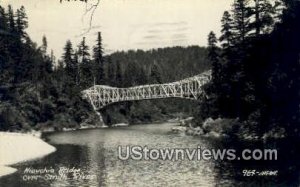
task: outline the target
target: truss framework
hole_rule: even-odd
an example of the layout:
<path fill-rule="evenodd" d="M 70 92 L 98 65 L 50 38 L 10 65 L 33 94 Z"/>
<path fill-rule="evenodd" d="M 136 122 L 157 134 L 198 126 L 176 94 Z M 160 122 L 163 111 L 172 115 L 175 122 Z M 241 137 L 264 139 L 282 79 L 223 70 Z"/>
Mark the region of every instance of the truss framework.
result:
<path fill-rule="evenodd" d="M 160 84 L 154 84 L 137 86 L 133 87 L 123 88 L 112 87 L 104 85 L 95 85 L 86 90 L 82 91 L 83 97 L 87 99 L 91 104 L 95 110 L 101 109 L 112 103 L 120 102 L 124 101 L 141 100 L 153 99 L 168 98 L 183 98 L 196 100 L 200 97 L 204 95 L 203 86 L 208 83 L 211 79 L 211 69 L 201 74 L 178 81 L 170 83 Z"/>

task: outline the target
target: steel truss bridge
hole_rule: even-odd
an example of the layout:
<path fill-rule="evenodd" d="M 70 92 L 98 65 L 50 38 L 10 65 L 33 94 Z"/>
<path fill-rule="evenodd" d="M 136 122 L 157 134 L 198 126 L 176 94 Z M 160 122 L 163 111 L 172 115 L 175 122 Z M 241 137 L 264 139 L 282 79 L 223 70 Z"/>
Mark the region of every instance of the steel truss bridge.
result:
<path fill-rule="evenodd" d="M 208 83 L 211 79 L 211 70 L 202 73 L 198 75 L 174 82 L 161 84 L 154 84 L 137 86 L 125 88 L 112 87 L 104 85 L 95 85 L 86 90 L 82 91 L 83 97 L 89 101 L 93 107 L 96 112 L 110 104 L 120 102 L 126 101 L 141 100 L 155 99 L 166 98 L 182 98 L 196 100 L 200 98 L 205 95 L 203 88 L 204 85 Z"/>

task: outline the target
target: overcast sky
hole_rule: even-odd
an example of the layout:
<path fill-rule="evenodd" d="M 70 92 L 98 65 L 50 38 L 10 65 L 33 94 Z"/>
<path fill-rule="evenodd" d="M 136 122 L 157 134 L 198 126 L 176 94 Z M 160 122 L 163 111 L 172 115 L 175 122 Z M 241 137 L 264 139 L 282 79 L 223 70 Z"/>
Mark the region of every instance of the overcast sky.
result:
<path fill-rule="evenodd" d="M 85 15 L 86 5 L 81 2 L 67 2 L 59 3 L 59 0 L 0 0 L 1 4 L 5 6 L 11 4 L 15 10 L 24 4 L 29 20 L 29 27 L 27 31 L 32 39 L 40 45 L 42 40 L 42 36 L 46 35 L 48 42 L 48 48 L 53 49 L 56 56 L 60 57 L 62 53 L 62 49 L 67 39 L 70 39 L 75 46 L 79 43 L 83 36 L 87 37 L 88 45 L 93 46 L 98 31 L 102 31 L 103 42 L 106 54 L 116 51 L 132 49 L 147 49 L 171 46 L 183 46 L 194 45 L 207 46 L 207 34 L 212 30 L 219 34 L 220 26 L 220 20 L 224 11 L 230 9 L 233 0 L 100 0 L 99 7 L 95 10 L 92 23 L 92 28 L 89 33 L 83 34 L 89 27 L 90 15 L 91 11 Z M 96 0 L 88 0 L 92 4 L 96 3 Z M 90 4 L 86 7 L 89 8 Z"/>

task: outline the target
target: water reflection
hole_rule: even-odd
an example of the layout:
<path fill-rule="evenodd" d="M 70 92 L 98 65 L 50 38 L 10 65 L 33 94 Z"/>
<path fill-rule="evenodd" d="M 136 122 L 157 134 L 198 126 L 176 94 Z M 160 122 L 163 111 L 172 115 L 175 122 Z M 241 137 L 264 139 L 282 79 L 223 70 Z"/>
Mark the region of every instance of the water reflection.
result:
<path fill-rule="evenodd" d="M 197 148 L 198 145 L 204 148 L 223 148 L 227 149 L 232 148 L 239 150 L 243 148 L 265 148 L 267 145 L 273 147 L 287 147 L 285 143 L 252 144 L 239 142 L 235 140 L 229 139 L 225 141 L 207 139 L 196 137 L 184 136 L 170 133 L 171 124 L 165 124 L 161 125 L 143 125 L 112 129 L 84 130 L 72 132 L 53 133 L 46 136 L 48 142 L 58 148 L 56 152 L 41 159 L 17 165 L 18 172 L 14 174 L 0 179 L 0 186 L 206 186 L 299 186 L 299 173 L 298 166 L 294 165 L 297 153 L 288 156 L 283 154 L 286 149 L 279 150 L 281 160 L 277 161 L 262 162 L 240 161 L 226 161 L 184 160 L 180 161 L 144 160 L 139 161 L 131 160 L 122 161 L 118 159 L 118 154 L 117 149 L 119 145 L 124 147 L 130 145 L 148 146 L 150 148 Z M 61 167 L 72 168 L 79 168 L 86 175 L 96 175 L 92 178 L 78 179 L 73 179 L 71 176 L 67 179 L 27 181 L 22 180 L 25 167 L 40 168 L 53 168 L 57 170 Z M 256 169 L 258 170 L 277 169 L 288 174 L 277 177 L 243 177 L 241 172 L 245 169 Z M 284 161 L 289 161 L 288 167 Z M 290 168 L 285 171 L 284 168 Z"/>

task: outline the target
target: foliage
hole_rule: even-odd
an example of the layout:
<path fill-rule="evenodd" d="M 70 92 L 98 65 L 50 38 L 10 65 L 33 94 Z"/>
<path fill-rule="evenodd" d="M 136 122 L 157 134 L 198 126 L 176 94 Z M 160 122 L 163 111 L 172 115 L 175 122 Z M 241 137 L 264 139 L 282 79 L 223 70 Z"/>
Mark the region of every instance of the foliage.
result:
<path fill-rule="evenodd" d="M 43 43 L 41 47 L 32 42 L 26 32 L 28 25 L 27 17 L 23 6 L 15 12 L 9 5 L 7 13 L 3 7 L 0 7 L 0 20 L 1 24 L 0 29 L 0 76 L 0 91 L 0 130 L 30 130 L 31 128 L 40 129 L 51 127 L 51 123 L 55 123 L 56 129 L 61 129 L 65 126 L 79 126 L 87 117 L 92 115 L 93 113 L 88 103 L 80 98 L 80 88 L 75 84 L 74 71 L 76 71 L 76 63 L 74 60 L 74 53 L 72 48 L 71 41 L 67 42 L 63 58 L 63 65 L 56 68 L 53 53 L 50 57 L 47 53 L 47 40 L 45 36 L 43 38 Z"/>
<path fill-rule="evenodd" d="M 299 92 L 300 88 L 299 82 L 300 78 L 300 53 L 299 40 L 300 6 L 299 1 L 275 1 L 272 3 L 266 0 L 256 0 L 254 5 L 250 4 L 245 0 L 236 0 L 234 4 L 231 12 L 225 11 L 221 21 L 222 27 L 220 41 L 222 47 L 219 54 L 214 54 L 219 58 L 209 58 L 212 64 L 213 72 L 218 70 L 218 73 L 213 73 L 213 82 L 207 89 L 210 95 L 210 100 L 205 102 L 202 106 L 207 105 L 209 109 L 206 117 L 238 118 L 243 121 L 249 132 L 257 134 L 261 136 L 266 132 L 270 132 L 274 129 L 279 129 L 284 128 L 290 136 L 299 136 L 300 108 L 300 96 Z M 213 34 L 209 33 L 210 53 L 215 45 Z"/>
<path fill-rule="evenodd" d="M 77 128 L 81 125 L 92 124 L 99 124 L 99 120 L 89 103 L 81 98 L 81 91 L 95 84 L 102 84 L 121 87 L 134 86 L 144 84 L 160 83 L 174 81 L 200 73 L 205 70 L 209 69 L 209 62 L 206 57 L 207 50 L 198 46 L 165 48 L 146 51 L 139 50 L 135 51 L 119 52 L 104 56 L 103 52 L 101 32 L 97 32 L 96 41 L 91 53 L 84 37 L 76 48 L 70 40 L 66 41 L 61 59 L 56 62 L 52 50 L 48 50 L 47 38 L 43 35 L 41 47 L 36 45 L 30 38 L 26 32 L 28 24 L 26 13 L 23 6 L 15 12 L 10 5 L 7 11 L 0 6 L 0 81 L 0 126 L 0 130 L 41 129 L 53 129 L 60 130 L 64 128 Z M 102 112 L 104 120 L 109 124 L 124 122 L 129 123 L 141 123 L 165 120 L 173 116 L 173 114 L 185 111 L 186 115 L 191 114 L 195 106 L 192 102 L 178 99 L 170 100 L 131 102 L 118 103 L 108 107 Z M 51 51 L 50 56 L 46 51 Z"/>

